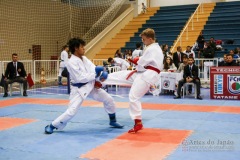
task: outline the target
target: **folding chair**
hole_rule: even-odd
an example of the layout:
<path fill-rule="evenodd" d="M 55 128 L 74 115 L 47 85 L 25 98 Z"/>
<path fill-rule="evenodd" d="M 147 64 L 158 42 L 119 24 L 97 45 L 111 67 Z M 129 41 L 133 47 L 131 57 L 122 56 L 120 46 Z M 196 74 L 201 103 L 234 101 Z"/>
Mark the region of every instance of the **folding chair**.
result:
<path fill-rule="evenodd" d="M 186 89 L 189 85 L 193 85 L 191 86 L 194 87 L 194 95 L 196 99 L 197 97 L 197 85 L 192 82 L 188 82 L 184 83 L 184 84 L 182 88 L 183 94 L 182 96 L 184 99 L 184 95 L 186 91 Z"/>
<path fill-rule="evenodd" d="M 18 83 L 19 85 L 20 93 L 23 97 L 23 83 Z M 12 91 L 13 83 L 10 84 L 10 88 L 9 91 L 11 97 L 12 95 L 12 93 L 13 89 Z"/>

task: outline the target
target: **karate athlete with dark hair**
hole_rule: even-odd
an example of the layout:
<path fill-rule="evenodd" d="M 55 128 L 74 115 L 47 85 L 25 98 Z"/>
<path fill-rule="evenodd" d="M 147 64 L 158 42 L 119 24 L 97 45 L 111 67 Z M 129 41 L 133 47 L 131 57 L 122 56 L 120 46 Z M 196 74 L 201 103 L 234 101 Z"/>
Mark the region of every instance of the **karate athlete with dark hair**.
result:
<path fill-rule="evenodd" d="M 115 128 L 122 128 L 123 126 L 116 121 L 115 108 L 115 104 L 113 99 L 105 90 L 101 89 L 101 82 L 107 79 L 108 75 L 104 68 L 99 66 L 96 67 L 85 55 L 84 57 L 85 50 L 84 45 L 85 47 L 85 41 L 81 39 L 77 38 L 73 38 L 68 41 L 69 48 L 72 54 L 72 55 L 68 62 L 67 67 L 68 71 L 70 75 L 71 84 L 70 101 L 67 110 L 50 124 L 45 127 L 45 134 L 52 134 L 55 129 L 62 130 L 67 124 L 76 114 L 79 108 L 84 100 L 88 96 L 98 101 L 103 102 L 105 110 L 109 115 L 110 121 L 109 125 Z"/>
<path fill-rule="evenodd" d="M 153 86 L 159 82 L 159 74 L 163 67 L 163 54 L 161 49 L 158 43 L 155 43 L 155 33 L 153 29 L 148 28 L 141 33 L 142 41 L 146 46 L 141 57 L 133 59 L 135 60 L 130 61 L 135 64 L 136 70 L 131 72 L 129 71 L 122 71 L 110 74 L 110 78 L 103 82 L 105 84 L 127 84 L 132 86 L 129 93 L 129 112 L 131 117 L 135 123 L 134 127 L 127 132 L 131 133 L 135 133 L 143 128 L 142 119 L 142 106 L 140 100 L 149 90 Z"/>

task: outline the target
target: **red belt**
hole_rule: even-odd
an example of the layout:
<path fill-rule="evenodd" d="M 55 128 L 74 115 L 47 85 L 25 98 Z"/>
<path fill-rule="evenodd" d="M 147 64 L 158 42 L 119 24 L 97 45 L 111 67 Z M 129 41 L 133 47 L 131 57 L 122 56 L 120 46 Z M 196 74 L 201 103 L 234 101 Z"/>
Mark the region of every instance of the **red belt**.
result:
<path fill-rule="evenodd" d="M 150 66 L 147 66 L 144 68 L 149 69 L 155 71 L 159 74 L 160 72 L 160 70 L 154 67 Z"/>
<path fill-rule="evenodd" d="M 145 69 L 147 69 L 155 71 L 159 74 L 160 72 L 160 70 L 154 67 L 150 66 L 146 66 Z M 135 72 L 136 74 L 137 70 L 133 70 L 135 71 L 130 72 L 126 79 L 127 81 Z"/>

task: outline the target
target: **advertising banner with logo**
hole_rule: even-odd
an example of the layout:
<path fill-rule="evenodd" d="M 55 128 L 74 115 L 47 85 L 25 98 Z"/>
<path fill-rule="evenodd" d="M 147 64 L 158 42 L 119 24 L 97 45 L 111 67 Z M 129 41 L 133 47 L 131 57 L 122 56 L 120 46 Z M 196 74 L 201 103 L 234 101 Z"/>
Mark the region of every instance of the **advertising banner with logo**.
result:
<path fill-rule="evenodd" d="M 223 99 L 240 100 L 240 67 L 236 66 L 226 66 L 224 67 L 211 67 L 210 72 L 210 98 L 213 99 Z"/>
<path fill-rule="evenodd" d="M 177 82 L 183 78 L 183 73 L 167 72 L 161 72 L 160 74 L 160 78 L 161 88 L 167 90 L 175 90 L 175 85 L 179 83 Z"/>

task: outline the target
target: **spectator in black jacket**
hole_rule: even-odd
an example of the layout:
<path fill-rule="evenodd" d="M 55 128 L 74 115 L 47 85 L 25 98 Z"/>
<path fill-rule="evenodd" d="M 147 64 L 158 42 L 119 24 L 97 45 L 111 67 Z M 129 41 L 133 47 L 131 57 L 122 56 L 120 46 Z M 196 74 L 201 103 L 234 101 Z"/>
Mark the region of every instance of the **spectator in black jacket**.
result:
<path fill-rule="evenodd" d="M 204 58 L 214 58 L 215 50 L 211 47 L 209 42 L 207 43 L 206 44 L 206 48 L 204 48 L 202 53 Z"/>
<path fill-rule="evenodd" d="M 178 69 L 181 62 L 182 64 L 183 60 L 183 56 L 185 55 L 182 51 L 182 47 L 180 46 L 177 47 L 177 53 L 176 51 L 173 55 L 173 61 L 175 65 L 177 68 Z"/>
<path fill-rule="evenodd" d="M 23 63 L 19 62 L 18 61 L 18 55 L 15 53 L 13 53 L 12 56 L 12 62 L 9 62 L 7 65 L 7 67 L 5 73 L 4 94 L 3 98 L 8 96 L 8 84 L 15 83 L 13 82 L 23 83 L 23 96 L 27 96 L 26 89 L 27 91 L 27 77 L 25 69 Z"/>
<path fill-rule="evenodd" d="M 197 39 L 198 46 L 198 50 L 201 51 L 203 50 L 205 39 L 204 41 L 204 37 L 201 31 Z"/>
<path fill-rule="evenodd" d="M 233 60 L 233 56 L 231 54 L 227 54 L 227 58 L 225 59 L 227 59 L 225 64 L 223 65 L 226 66 L 240 66 Z"/>
<path fill-rule="evenodd" d="M 208 79 L 208 75 L 207 77 L 209 69 L 209 68 L 214 65 L 213 62 L 213 60 L 210 60 L 214 58 L 215 50 L 211 47 L 209 42 L 207 43 L 206 44 L 206 48 L 203 49 L 203 56 L 205 59 L 209 59 L 205 61 L 204 62 L 204 81 L 207 81 Z"/>
<path fill-rule="evenodd" d="M 216 49 L 216 43 L 214 38 L 212 37 L 211 37 L 209 42 L 208 42 L 210 47 L 215 51 Z"/>
<path fill-rule="evenodd" d="M 222 61 L 218 63 L 218 66 L 225 66 L 225 65 L 227 62 L 227 54 L 224 54 L 223 59 Z"/>

